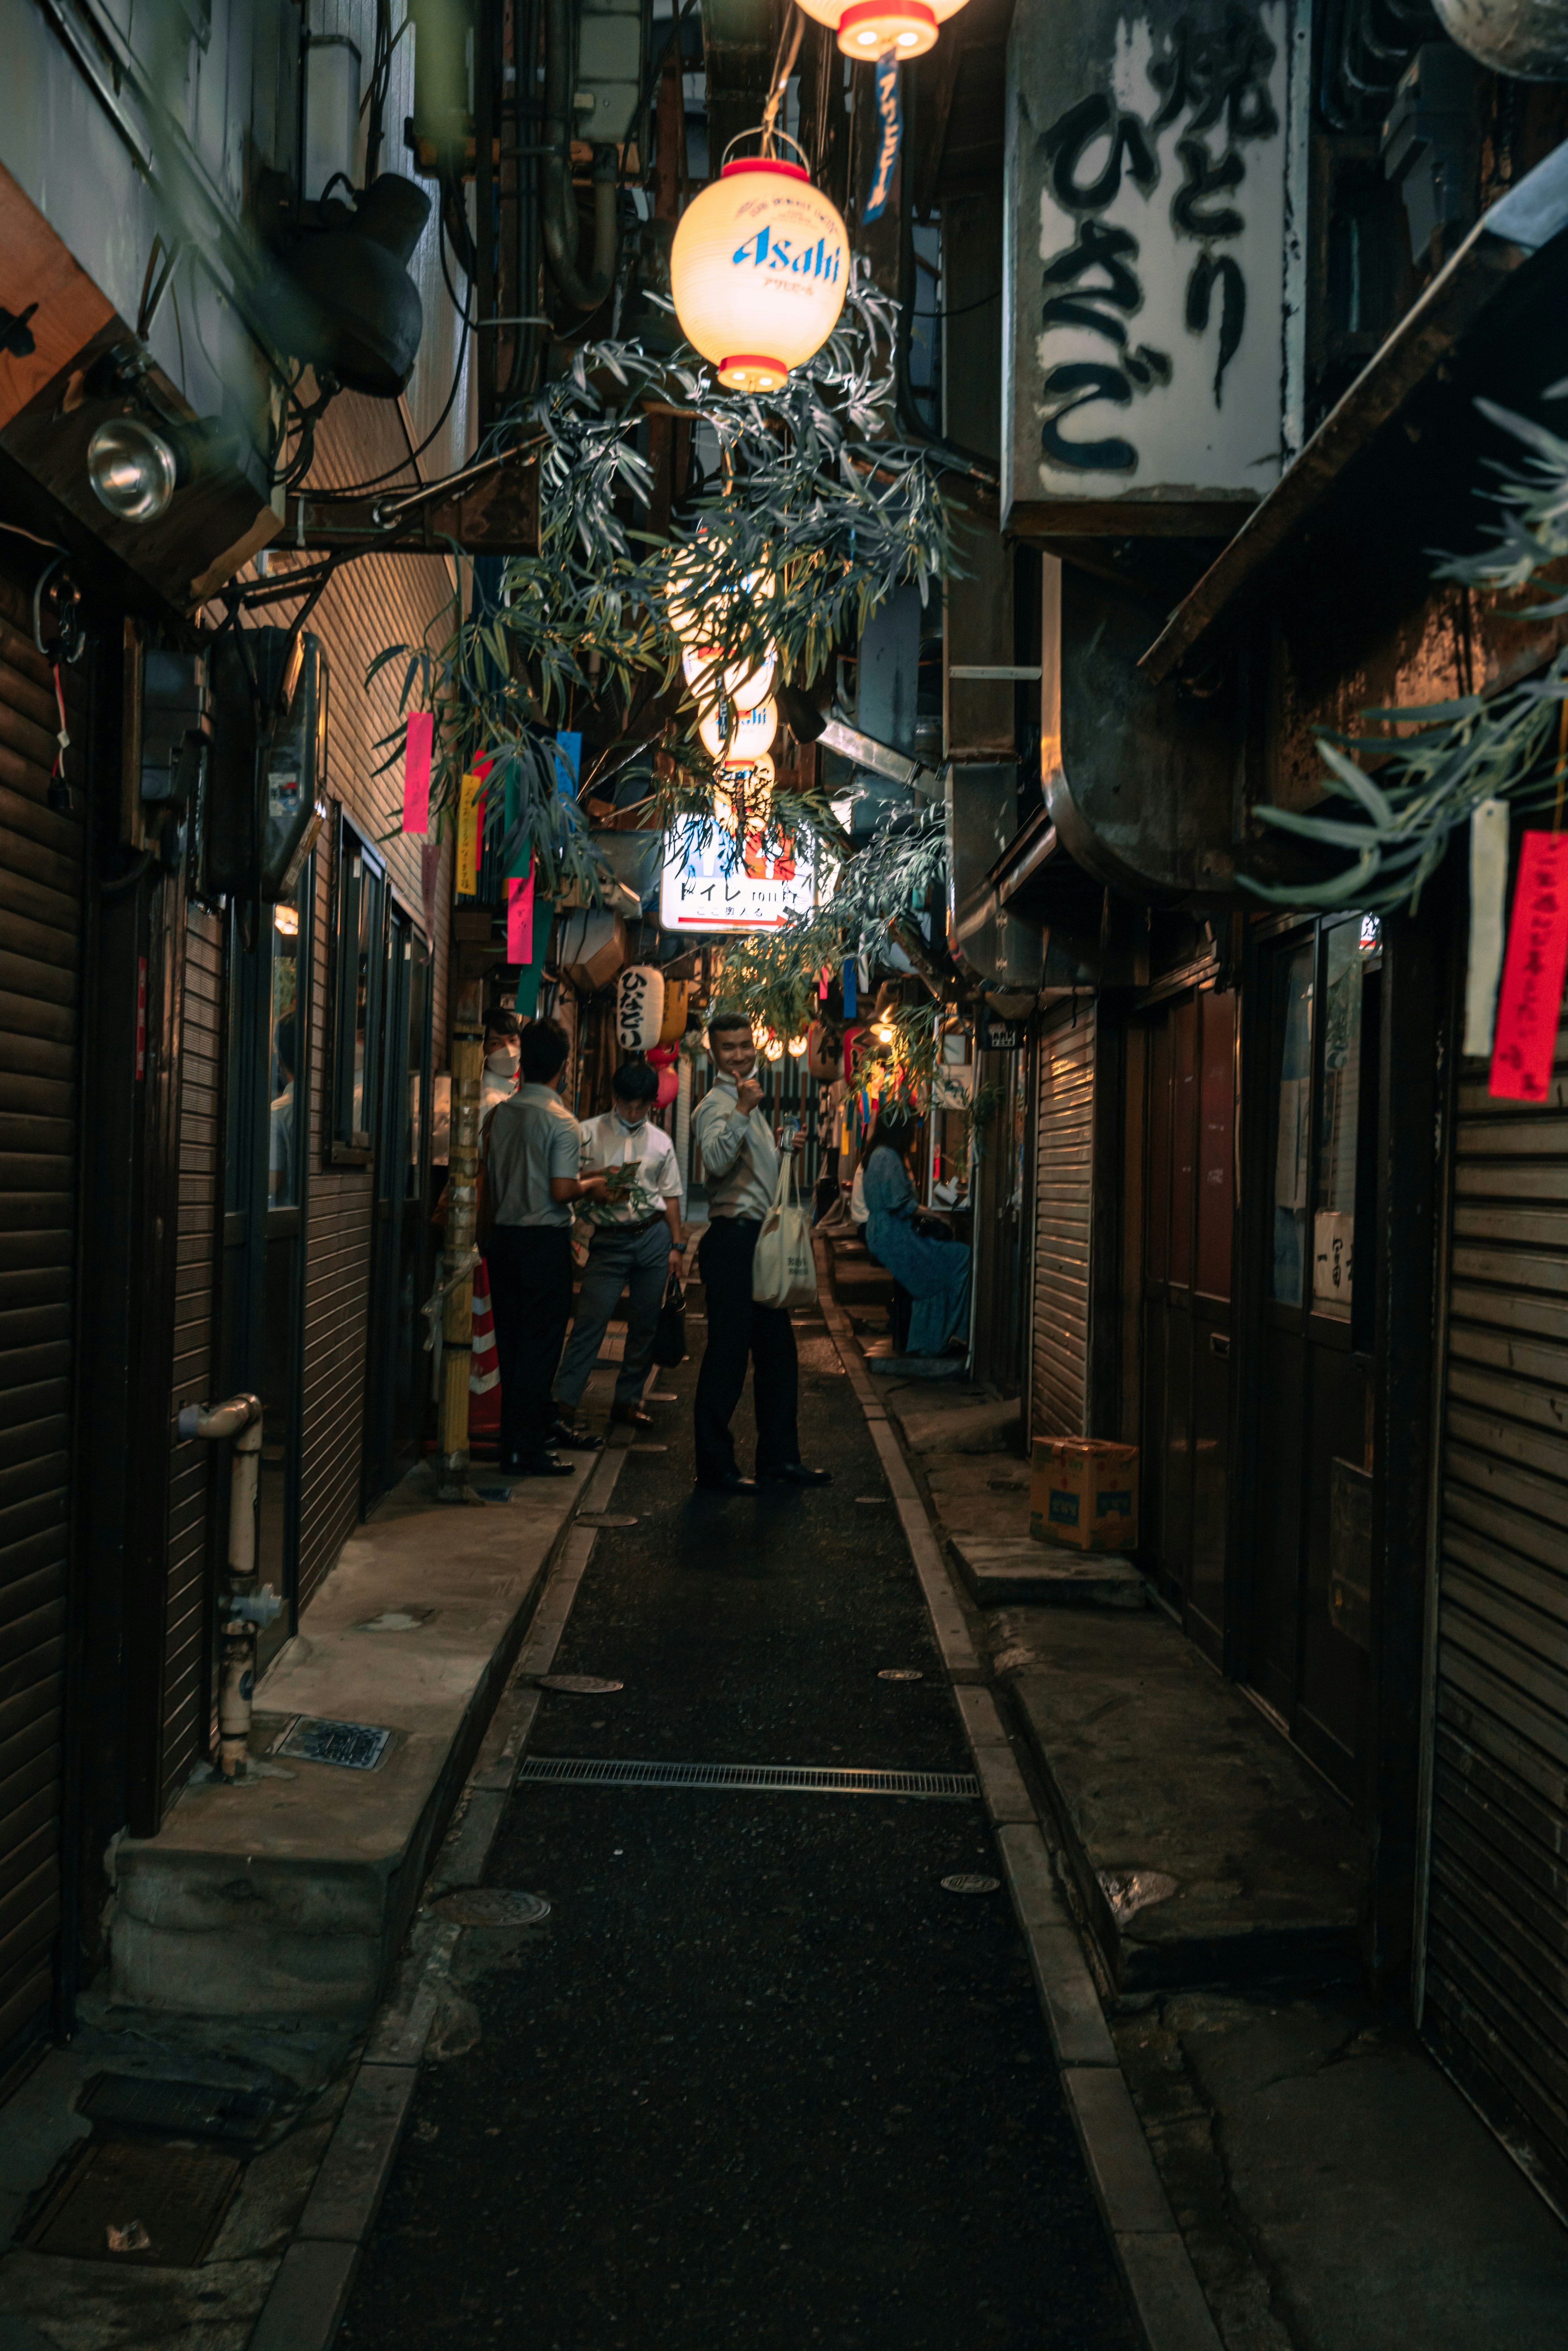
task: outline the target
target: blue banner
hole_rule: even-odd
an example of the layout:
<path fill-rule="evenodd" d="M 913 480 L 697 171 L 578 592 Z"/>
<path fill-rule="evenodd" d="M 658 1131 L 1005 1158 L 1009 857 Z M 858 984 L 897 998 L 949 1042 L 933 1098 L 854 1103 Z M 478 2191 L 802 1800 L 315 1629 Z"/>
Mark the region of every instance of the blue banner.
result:
<path fill-rule="evenodd" d="M 895 53 L 889 51 L 875 59 L 875 96 L 880 138 L 866 204 L 862 217 L 865 225 L 879 219 L 889 201 L 901 143 L 902 121 L 899 94 L 899 68 Z"/>

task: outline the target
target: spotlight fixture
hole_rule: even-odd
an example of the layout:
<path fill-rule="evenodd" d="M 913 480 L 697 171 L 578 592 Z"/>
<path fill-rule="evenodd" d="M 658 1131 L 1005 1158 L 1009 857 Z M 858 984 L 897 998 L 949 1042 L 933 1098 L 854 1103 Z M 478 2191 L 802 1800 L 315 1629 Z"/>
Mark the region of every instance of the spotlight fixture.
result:
<path fill-rule="evenodd" d="M 180 455 L 172 438 L 136 414 L 114 417 L 97 427 L 89 444 L 87 460 L 89 484 L 99 503 L 118 520 L 137 525 L 153 523 L 167 511 L 182 475 Z"/>

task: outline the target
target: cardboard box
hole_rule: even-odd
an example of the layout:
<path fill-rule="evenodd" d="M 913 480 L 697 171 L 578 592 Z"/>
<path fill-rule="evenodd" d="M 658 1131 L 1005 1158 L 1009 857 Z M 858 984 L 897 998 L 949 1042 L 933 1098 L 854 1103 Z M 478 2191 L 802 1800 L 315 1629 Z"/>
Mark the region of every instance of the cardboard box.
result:
<path fill-rule="evenodd" d="M 1130 1550 L 1137 1543 L 1138 1447 L 1103 1440 L 1040 1437 L 1032 1444 L 1030 1534 L 1041 1542 L 1085 1551 L 1113 1552 Z"/>

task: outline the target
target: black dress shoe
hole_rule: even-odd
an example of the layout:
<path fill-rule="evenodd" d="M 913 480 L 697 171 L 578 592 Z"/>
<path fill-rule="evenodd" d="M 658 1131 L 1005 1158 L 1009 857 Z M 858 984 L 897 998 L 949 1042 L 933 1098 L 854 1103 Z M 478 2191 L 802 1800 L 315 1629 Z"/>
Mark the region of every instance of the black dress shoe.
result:
<path fill-rule="evenodd" d="M 831 1483 L 831 1473 L 824 1469 L 811 1469 L 799 1461 L 769 1468 L 758 1468 L 758 1482 L 786 1483 L 807 1488 L 824 1487 Z"/>
<path fill-rule="evenodd" d="M 738 1470 L 732 1469 L 716 1478 L 698 1478 L 695 1482 L 698 1488 L 703 1490 L 733 1495 L 755 1495 L 758 1489 L 757 1482 L 743 1476 Z"/>
<path fill-rule="evenodd" d="M 603 1439 L 587 1427 L 559 1419 L 549 1432 L 551 1444 L 575 1450 L 594 1451 L 602 1448 Z"/>
<path fill-rule="evenodd" d="M 503 1474 L 513 1478 L 547 1477 L 560 1478 L 575 1474 L 575 1465 L 559 1458 L 555 1454 L 547 1451 L 538 1455 L 516 1458 L 503 1465 Z"/>

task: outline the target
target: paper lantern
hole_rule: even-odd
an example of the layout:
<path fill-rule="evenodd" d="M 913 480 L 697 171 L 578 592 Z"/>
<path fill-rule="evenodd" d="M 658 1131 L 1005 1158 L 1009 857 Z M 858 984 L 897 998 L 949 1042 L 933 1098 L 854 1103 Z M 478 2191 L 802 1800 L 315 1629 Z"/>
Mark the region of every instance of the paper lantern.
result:
<path fill-rule="evenodd" d="M 803 1035 L 789 1040 L 788 1052 L 793 1058 L 801 1058 L 807 1050 L 807 1038 Z"/>
<path fill-rule="evenodd" d="M 770 650 L 758 660 L 743 653 L 726 664 L 722 647 L 711 643 L 689 648 L 683 656 L 683 673 L 702 710 L 717 710 L 722 696 L 744 715 L 768 700 L 777 674 L 777 654 Z"/>
<path fill-rule="evenodd" d="M 832 331 L 841 309 L 851 268 L 847 231 L 839 212 L 800 166 L 766 157 L 726 162 L 719 177 L 698 193 L 680 218 L 671 249 L 671 286 L 677 319 L 691 345 L 716 367 L 720 384 L 737 391 L 768 392 L 780 390 L 789 371 L 815 355 Z"/>
<path fill-rule="evenodd" d="M 653 967 L 635 966 L 622 971 L 618 981 L 616 999 L 616 1043 L 622 1053 L 645 1052 L 659 1042 L 664 1006 L 664 983 L 662 973 Z"/>
<path fill-rule="evenodd" d="M 770 697 L 745 712 L 717 703 L 702 716 L 698 730 L 700 742 L 711 757 L 732 765 L 749 764 L 769 750 L 778 730 L 778 705 Z"/>
<path fill-rule="evenodd" d="M 800 0 L 804 14 L 835 32 L 840 51 L 852 58 L 871 59 L 890 52 L 905 61 L 922 56 L 936 43 L 938 26 L 963 7 L 966 0 Z"/>
<path fill-rule="evenodd" d="M 684 644 L 697 645 L 716 632 L 722 622 L 738 601 L 741 593 L 765 608 L 776 592 L 773 576 L 759 570 L 745 577 L 741 590 L 715 589 L 710 585 L 705 557 L 722 554 L 722 541 L 707 547 L 707 526 L 700 525 L 693 540 L 672 557 L 665 591 L 666 611 L 674 631 Z"/>
<path fill-rule="evenodd" d="M 655 1109 L 664 1109 L 677 1099 L 679 1088 L 679 1080 L 677 1072 L 672 1069 L 664 1069 L 659 1073 Z"/>
<path fill-rule="evenodd" d="M 773 1031 L 768 1030 L 763 1049 L 765 1059 L 770 1062 L 775 1062 L 781 1059 L 784 1050 L 783 1043 Z"/>

